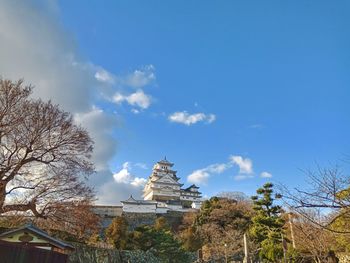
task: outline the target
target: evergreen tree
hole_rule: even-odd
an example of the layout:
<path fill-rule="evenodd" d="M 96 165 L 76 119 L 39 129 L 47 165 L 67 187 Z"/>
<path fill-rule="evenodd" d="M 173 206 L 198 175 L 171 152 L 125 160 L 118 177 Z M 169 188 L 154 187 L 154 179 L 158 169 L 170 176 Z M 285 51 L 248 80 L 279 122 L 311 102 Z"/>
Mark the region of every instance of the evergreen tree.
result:
<path fill-rule="evenodd" d="M 276 262 L 283 257 L 283 248 L 282 244 L 283 228 L 285 222 L 281 216 L 282 210 L 281 206 L 273 204 L 275 200 L 282 197 L 278 195 L 273 196 L 273 183 L 265 183 L 262 188 L 257 189 L 257 195 L 252 197 L 253 202 L 254 206 L 253 208 L 256 212 L 252 219 L 252 225 L 250 229 L 250 233 L 253 238 L 256 242 L 260 244 L 261 248 L 259 254 L 260 259 L 264 262 Z"/>
<path fill-rule="evenodd" d="M 105 231 L 105 235 L 108 243 L 114 246 L 115 248 L 120 249 L 125 249 L 127 245 L 128 241 L 128 231 L 127 233 L 128 224 L 125 218 L 120 216 L 119 216 L 115 218 Z"/>
<path fill-rule="evenodd" d="M 128 248 L 131 250 L 140 250 L 149 251 L 152 253 L 163 262 L 166 263 L 189 262 L 190 259 L 188 255 L 182 247 L 180 242 L 175 239 L 171 232 L 171 231 L 163 229 L 158 230 L 153 227 L 147 226 L 138 226 L 129 236 L 130 243 Z"/>

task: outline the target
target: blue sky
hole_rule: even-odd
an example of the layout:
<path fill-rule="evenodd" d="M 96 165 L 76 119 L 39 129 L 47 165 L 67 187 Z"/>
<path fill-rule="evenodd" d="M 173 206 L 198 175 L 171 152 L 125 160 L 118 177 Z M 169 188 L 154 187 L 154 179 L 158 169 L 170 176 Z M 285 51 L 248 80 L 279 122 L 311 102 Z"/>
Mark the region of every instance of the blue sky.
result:
<path fill-rule="evenodd" d="M 16 28 L 38 34 L 41 49 L 32 57 L 42 56 L 42 66 L 56 64 L 50 57 L 61 58 L 70 53 L 79 67 L 79 73 L 65 72 L 69 88 L 63 92 L 49 92 L 51 87 L 39 88 L 47 83 L 24 67 L 20 73 L 8 69 L 8 64 L 0 66 L 3 76 L 24 76 L 27 81 L 36 85 L 40 97 L 55 99 L 92 132 L 101 163 L 91 181 L 98 191 L 101 203 L 114 203 L 130 193 L 139 194 L 143 180 L 139 178 L 147 178 L 154 163 L 165 156 L 174 163 L 183 184 L 198 183 L 205 195 L 210 196 L 222 191 L 242 191 L 250 195 L 265 181 L 281 182 L 290 186 L 305 185 L 304 176 L 300 169 L 315 168 L 315 163 L 329 166 L 349 154 L 350 142 L 349 106 L 350 62 L 350 3 L 346 1 L 170 1 L 83 1 L 61 0 L 48 3 L 37 1 L 8 3 L 4 6 L 9 9 L 20 6 L 23 12 L 31 10 L 28 21 L 34 21 L 30 29 L 22 17 Z M 6 49 L 17 54 L 14 46 L 9 43 Z M 36 33 L 35 23 L 45 27 Z M 269 173 L 272 178 L 261 178 L 263 172 Z M 39 67 L 40 60 L 28 63 Z M 40 50 L 48 48 L 48 52 L 42 55 Z M 61 73 L 62 67 L 51 74 Z M 67 98 L 72 99 L 72 104 L 67 104 Z"/>

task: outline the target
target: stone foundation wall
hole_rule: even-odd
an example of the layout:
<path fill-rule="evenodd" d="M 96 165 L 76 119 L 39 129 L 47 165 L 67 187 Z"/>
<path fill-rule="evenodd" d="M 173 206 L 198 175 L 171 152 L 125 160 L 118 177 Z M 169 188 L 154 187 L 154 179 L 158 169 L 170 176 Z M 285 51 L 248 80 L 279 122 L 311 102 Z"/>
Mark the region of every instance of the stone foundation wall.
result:
<path fill-rule="evenodd" d="M 164 217 L 167 221 L 170 226 L 175 230 L 181 225 L 184 214 L 185 213 L 174 211 L 168 211 L 168 213 L 160 215 L 157 216 L 160 217 Z"/>
<path fill-rule="evenodd" d="M 161 261 L 155 257 L 152 253 L 148 252 L 140 251 L 121 251 L 110 249 L 95 248 L 77 244 L 74 245 L 76 249 L 69 257 L 69 263 L 130 263 L 128 262 L 137 263 L 161 263 Z"/>
<path fill-rule="evenodd" d="M 134 230 L 137 226 L 144 225 L 152 225 L 154 224 L 156 219 L 157 219 L 157 215 L 152 213 L 123 213 L 123 215 L 126 219 L 129 225 L 129 229 L 130 231 Z"/>
<path fill-rule="evenodd" d="M 167 212 L 169 213 L 164 214 L 142 213 L 125 213 L 124 211 L 123 215 L 126 219 L 129 225 L 129 229 L 130 231 L 134 230 L 137 226 L 144 225 L 150 225 L 150 226 L 155 224 L 157 218 L 162 217 L 166 219 L 168 223 L 173 229 L 177 229 L 177 227 L 181 224 L 184 213 L 180 212 L 172 211 Z"/>

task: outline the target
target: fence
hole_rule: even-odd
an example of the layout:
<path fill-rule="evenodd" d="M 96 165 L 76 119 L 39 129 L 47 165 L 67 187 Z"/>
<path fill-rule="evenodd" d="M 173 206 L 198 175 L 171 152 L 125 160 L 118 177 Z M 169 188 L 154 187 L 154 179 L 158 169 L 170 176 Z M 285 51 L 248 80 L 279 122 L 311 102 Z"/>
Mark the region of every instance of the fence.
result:
<path fill-rule="evenodd" d="M 5 242 L 0 242 L 0 259 L 1 263 L 15 263 L 13 262 L 20 263 L 68 263 L 68 257 L 67 255 L 52 251 L 42 249 L 30 246 L 23 245 Z"/>

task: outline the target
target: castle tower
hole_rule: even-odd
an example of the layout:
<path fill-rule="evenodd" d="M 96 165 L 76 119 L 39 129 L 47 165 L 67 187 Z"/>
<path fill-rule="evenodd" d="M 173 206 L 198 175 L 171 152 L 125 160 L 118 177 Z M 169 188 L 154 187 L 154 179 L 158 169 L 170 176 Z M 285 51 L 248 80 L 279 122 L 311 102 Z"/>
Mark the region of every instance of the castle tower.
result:
<path fill-rule="evenodd" d="M 171 200 L 180 200 L 181 194 L 181 187 L 184 185 L 178 182 L 181 179 L 176 176 L 176 171 L 172 170 L 173 163 L 169 162 L 166 158 L 158 162 L 154 165 L 152 173 L 147 182 L 144 189 L 143 193 L 144 200 L 168 201 Z"/>

